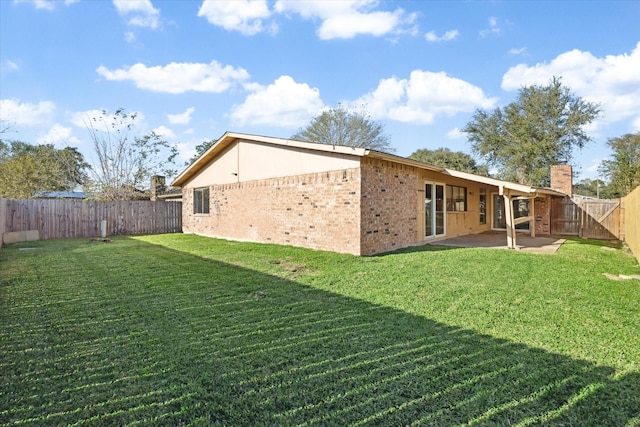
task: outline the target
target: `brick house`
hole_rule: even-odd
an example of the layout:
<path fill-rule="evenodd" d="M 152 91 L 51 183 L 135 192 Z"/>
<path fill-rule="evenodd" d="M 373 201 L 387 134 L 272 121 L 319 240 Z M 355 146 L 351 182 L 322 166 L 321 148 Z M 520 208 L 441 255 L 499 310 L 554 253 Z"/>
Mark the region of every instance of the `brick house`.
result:
<path fill-rule="evenodd" d="M 431 242 L 444 238 L 505 228 L 509 247 L 515 247 L 515 231 L 527 231 L 534 235 L 550 235 L 550 198 L 564 196 L 571 191 L 570 187 L 538 188 L 452 170 L 393 155 L 366 149 L 318 144 L 277 138 L 227 132 L 207 151 L 176 178 L 171 185 L 182 188 L 184 232 L 236 240 L 275 243 L 361 255 L 368 255 Z M 561 166 L 555 173 L 565 177 L 567 168 L 571 166 Z"/>

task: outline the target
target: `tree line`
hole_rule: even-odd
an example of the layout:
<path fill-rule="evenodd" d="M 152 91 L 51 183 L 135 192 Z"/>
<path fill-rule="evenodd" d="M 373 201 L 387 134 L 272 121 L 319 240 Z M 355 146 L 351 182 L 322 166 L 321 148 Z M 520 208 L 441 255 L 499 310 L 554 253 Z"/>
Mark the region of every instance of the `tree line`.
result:
<path fill-rule="evenodd" d="M 103 110 L 99 116 L 85 117 L 85 124 L 91 139 L 94 162 L 88 162 L 76 147 L 57 148 L 52 144 L 31 145 L 23 141 L 0 139 L 0 197 L 11 198 L 35 198 L 45 196 L 48 192 L 83 190 L 91 198 L 103 200 L 131 200 L 148 197 L 147 191 L 149 187 L 150 177 L 155 174 L 173 175 L 178 149 L 153 131 L 142 135 L 137 134 L 136 123 L 137 115 L 128 113 L 123 109 L 118 109 L 113 114 Z M 2 137 L 10 131 L 10 126 L 2 126 Z"/>
<path fill-rule="evenodd" d="M 557 164 L 571 164 L 574 151 L 586 147 L 592 140 L 585 130 L 601 113 L 600 106 L 580 98 L 563 85 L 560 78 L 554 77 L 548 84 L 523 87 L 518 93 L 515 100 L 504 107 L 490 111 L 478 109 L 463 129 L 470 144 L 471 154 L 443 147 L 432 149 L 425 148 L 416 150 L 408 157 L 415 160 L 456 170 L 497 178 L 534 186 L 549 187 L 550 166 Z M 93 198 L 109 200 L 134 199 L 143 196 L 152 174 L 175 175 L 177 148 L 154 132 L 138 135 L 136 127 L 137 114 L 118 109 L 112 114 L 105 111 L 99 116 L 86 118 L 85 124 L 91 140 L 95 161 L 90 164 L 74 146 L 58 149 L 49 144 L 32 145 L 22 141 L 0 138 L 0 197 L 19 198 L 32 198 L 51 191 L 68 191 L 81 187 Z M 334 145 L 360 147 L 390 153 L 395 151 L 382 124 L 364 112 L 351 110 L 340 104 L 321 113 L 292 135 L 291 139 Z M 612 157 L 602 162 L 598 170 L 605 179 L 583 179 L 575 184 L 575 193 L 586 196 L 609 198 L 624 196 L 640 184 L 640 131 L 608 139 L 607 144 L 613 152 Z M 184 166 L 190 165 L 217 141 L 207 140 L 196 146 L 196 153 Z M 0 136 L 4 136 L 10 128 L 2 126 Z"/>

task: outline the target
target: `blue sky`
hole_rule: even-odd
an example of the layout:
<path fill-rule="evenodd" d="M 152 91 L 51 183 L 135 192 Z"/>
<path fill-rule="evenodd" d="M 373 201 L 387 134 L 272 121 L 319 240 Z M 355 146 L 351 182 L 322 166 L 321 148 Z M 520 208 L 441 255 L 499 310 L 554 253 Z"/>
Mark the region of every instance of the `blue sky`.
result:
<path fill-rule="evenodd" d="M 600 103 L 604 114 L 587 129 L 595 141 L 574 155 L 579 179 L 597 177 L 597 165 L 610 154 L 606 139 L 640 130 L 640 1 L 336 1 L 0 0 L 0 119 L 11 128 L 3 138 L 78 147 L 91 161 L 91 142 L 84 123 L 98 111 L 122 109 L 138 113 L 137 128 L 142 133 L 155 130 L 180 148 L 181 164 L 193 154 L 195 145 L 232 131 L 288 138 L 325 108 L 341 104 L 359 109 L 384 124 L 398 155 L 407 156 L 417 149 L 445 147 L 470 153 L 470 145 L 459 129 L 467 124 L 476 108 L 491 109 L 511 103 L 522 86 L 548 83 L 552 76 L 561 76 L 565 85 L 585 100 Z"/>

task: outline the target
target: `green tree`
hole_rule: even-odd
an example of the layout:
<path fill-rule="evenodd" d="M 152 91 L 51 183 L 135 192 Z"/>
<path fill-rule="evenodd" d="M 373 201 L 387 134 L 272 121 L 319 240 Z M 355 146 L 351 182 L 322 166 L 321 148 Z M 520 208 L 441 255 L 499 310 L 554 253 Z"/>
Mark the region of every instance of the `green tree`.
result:
<path fill-rule="evenodd" d="M 612 192 L 618 197 L 623 197 L 630 193 L 636 186 L 640 185 L 640 132 L 633 134 L 626 134 L 620 137 L 610 138 L 607 142 L 608 146 L 613 150 L 613 156 L 611 160 L 604 160 L 601 164 L 599 170 L 609 181 Z"/>
<path fill-rule="evenodd" d="M 383 124 L 370 118 L 369 114 L 350 111 L 341 105 L 329 109 L 312 119 L 309 125 L 301 129 L 290 138 L 292 139 L 339 146 L 360 147 L 385 152 L 392 152 L 396 150 L 391 146 L 389 137 L 385 132 Z"/>
<path fill-rule="evenodd" d="M 103 111 L 100 117 L 87 118 L 86 126 L 91 138 L 96 161 L 90 168 L 90 178 L 86 187 L 88 192 L 97 198 L 105 200 L 127 200 L 139 198 L 142 190 L 148 188 L 151 176 L 156 174 L 170 176 L 175 175 L 175 159 L 177 155 L 177 148 L 152 131 L 142 136 L 133 136 L 137 117 L 135 113 L 129 114 L 123 109 L 118 109 L 113 114 Z"/>
<path fill-rule="evenodd" d="M 436 150 L 422 149 L 417 150 L 410 155 L 409 158 L 426 163 L 451 169 L 481 175 L 488 176 L 488 167 L 485 165 L 478 164 L 474 158 L 468 154 L 461 151 L 452 151 L 447 148 L 437 148 Z"/>
<path fill-rule="evenodd" d="M 599 106 L 585 101 L 575 95 L 566 87 L 561 84 L 561 78 L 554 77 L 548 85 L 523 87 L 515 100 L 502 109 L 498 108 L 491 112 L 477 110 L 472 119 L 462 130 L 467 134 L 474 153 L 484 158 L 490 166 L 497 166 L 501 178 L 529 185 L 548 186 L 550 178 L 550 165 L 570 163 L 574 148 L 583 148 L 591 139 L 583 128 L 597 118 L 600 112 Z"/>
<path fill-rule="evenodd" d="M 85 183 L 87 164 L 77 148 L 69 147 L 62 149 L 57 149 L 52 145 L 32 145 L 19 141 L 4 142 L 0 140 L 0 196 L 10 198 L 32 198 L 46 192 L 55 191 L 68 191 Z"/>
<path fill-rule="evenodd" d="M 603 180 L 599 179 L 593 179 L 585 178 L 578 182 L 573 185 L 573 193 L 577 195 L 606 199 L 614 198 L 616 197 L 614 193 L 611 189 Z"/>
<path fill-rule="evenodd" d="M 192 164 L 199 158 L 212 146 L 218 141 L 216 140 L 211 140 L 207 141 L 204 141 L 196 146 L 195 148 L 196 152 L 196 154 L 189 159 L 189 160 L 185 162 L 185 166 L 188 166 Z"/>

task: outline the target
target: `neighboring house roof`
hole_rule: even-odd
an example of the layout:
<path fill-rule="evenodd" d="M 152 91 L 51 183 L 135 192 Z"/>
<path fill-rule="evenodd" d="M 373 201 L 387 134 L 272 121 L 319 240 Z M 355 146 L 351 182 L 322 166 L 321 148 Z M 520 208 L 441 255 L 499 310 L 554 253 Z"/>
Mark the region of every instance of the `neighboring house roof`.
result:
<path fill-rule="evenodd" d="M 534 197 L 539 194 L 564 196 L 564 193 L 547 188 L 529 186 L 445 168 L 421 162 L 411 159 L 368 149 L 315 143 L 279 138 L 231 132 L 225 132 L 209 149 L 177 176 L 171 185 L 176 187 L 180 187 L 187 182 L 228 146 L 239 140 L 243 140 L 279 146 L 292 147 L 320 152 L 335 153 L 350 155 L 358 157 L 366 157 L 380 159 L 441 173 L 450 176 L 495 186 L 502 190 L 506 189 L 513 193 Z"/>
<path fill-rule="evenodd" d="M 51 192 L 43 193 L 37 197 L 42 198 L 57 198 L 78 199 L 83 199 L 88 197 L 85 192 L 63 191 L 55 191 Z"/>
<path fill-rule="evenodd" d="M 157 199 L 164 200 L 173 200 L 173 201 L 182 199 L 182 192 L 181 188 L 169 187 L 161 193 L 157 195 Z"/>

